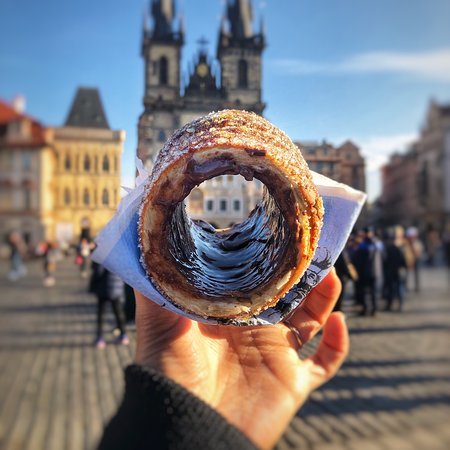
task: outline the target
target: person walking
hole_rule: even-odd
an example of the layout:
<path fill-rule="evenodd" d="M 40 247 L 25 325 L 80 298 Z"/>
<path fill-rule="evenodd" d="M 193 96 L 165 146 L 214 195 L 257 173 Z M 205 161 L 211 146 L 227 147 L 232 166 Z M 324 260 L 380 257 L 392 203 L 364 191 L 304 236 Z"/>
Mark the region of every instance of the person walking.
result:
<path fill-rule="evenodd" d="M 404 293 L 402 287 L 402 270 L 405 271 L 407 266 L 405 257 L 402 251 L 395 243 L 395 238 L 392 236 L 388 236 L 385 248 L 384 268 L 385 286 L 385 293 L 387 302 L 385 310 L 390 311 L 392 310 L 393 302 L 397 298 L 399 302 L 399 311 L 403 310 Z"/>
<path fill-rule="evenodd" d="M 21 234 L 16 231 L 11 232 L 8 238 L 8 242 L 10 249 L 10 265 L 11 269 L 8 275 L 9 281 L 16 281 L 27 274 L 27 270 L 23 262 L 23 258 L 26 253 L 26 245 Z"/>
<path fill-rule="evenodd" d="M 411 227 L 406 230 L 406 245 L 409 249 L 409 251 L 413 256 L 413 263 L 411 267 L 408 267 L 406 286 L 408 285 L 408 280 L 411 274 L 413 275 L 414 289 L 415 293 L 420 291 L 420 269 L 421 261 L 424 251 L 424 247 L 419 237 L 418 231 L 416 227 Z"/>
<path fill-rule="evenodd" d="M 350 280 L 356 282 L 358 278 L 358 275 L 355 268 L 351 262 L 346 250 L 345 247 L 339 256 L 335 264 L 336 274 L 341 282 L 342 288 L 339 296 L 334 308 L 334 311 L 342 311 L 342 303 L 345 296 L 346 290 L 345 290 L 347 282 Z"/>
<path fill-rule="evenodd" d="M 88 263 L 88 259 L 90 255 L 91 251 L 91 246 L 86 238 L 82 238 L 79 245 L 77 257 L 77 261 L 79 262 L 80 268 L 80 276 L 83 278 L 87 278 L 88 274 L 87 267 Z"/>
<path fill-rule="evenodd" d="M 56 263 L 59 256 L 58 249 L 55 243 L 47 242 L 45 247 L 44 254 L 44 278 L 43 283 L 44 287 L 49 287 L 54 286 L 56 281 L 55 277 L 56 267 Z"/>
<path fill-rule="evenodd" d="M 371 305 L 370 315 L 374 316 L 377 311 L 376 280 L 376 275 L 375 271 L 376 265 L 376 259 L 378 250 L 371 236 L 370 230 L 365 229 L 361 236 L 362 240 L 352 255 L 352 262 L 358 274 L 358 278 L 355 284 L 355 295 L 357 304 L 361 305 L 361 310 L 360 315 L 365 316 L 370 312 L 366 301 L 367 294 L 369 294 Z"/>
<path fill-rule="evenodd" d="M 103 266 L 93 261 L 92 268 L 92 272 L 89 290 L 97 296 L 97 330 L 94 344 L 98 349 L 102 349 L 106 347 L 106 342 L 103 335 L 103 323 L 106 304 L 110 303 L 113 311 L 120 334 L 116 341 L 117 344 L 124 345 L 129 345 L 129 339 L 126 332 L 126 324 L 122 304 L 122 299 L 124 292 L 124 282 L 116 275 L 108 270 Z"/>

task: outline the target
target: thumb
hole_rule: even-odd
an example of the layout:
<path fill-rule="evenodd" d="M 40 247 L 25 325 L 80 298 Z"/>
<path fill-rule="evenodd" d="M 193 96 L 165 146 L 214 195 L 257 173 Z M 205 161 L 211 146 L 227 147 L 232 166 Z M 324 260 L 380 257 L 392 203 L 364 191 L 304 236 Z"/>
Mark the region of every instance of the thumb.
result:
<path fill-rule="evenodd" d="M 321 340 L 316 351 L 308 360 L 312 362 L 310 370 L 311 380 L 311 390 L 315 390 L 327 381 L 334 376 L 343 363 L 349 351 L 349 336 L 344 314 L 336 312 L 330 315 L 324 326 Z"/>

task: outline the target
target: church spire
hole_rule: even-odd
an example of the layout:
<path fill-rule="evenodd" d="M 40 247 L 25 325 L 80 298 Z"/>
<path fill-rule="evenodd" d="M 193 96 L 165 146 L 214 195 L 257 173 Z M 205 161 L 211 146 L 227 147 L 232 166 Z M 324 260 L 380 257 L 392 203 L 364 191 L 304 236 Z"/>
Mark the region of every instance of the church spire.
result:
<path fill-rule="evenodd" d="M 231 0 L 231 2 L 227 1 L 227 13 L 230 26 L 231 34 L 234 39 L 247 39 L 253 36 L 252 20 L 253 20 L 252 8 L 250 0 Z"/>
<path fill-rule="evenodd" d="M 173 22 L 175 14 L 175 5 L 174 0 L 152 0 L 151 7 L 151 14 L 153 18 L 153 32 L 152 37 L 155 39 L 167 39 L 172 37 L 173 31 Z"/>

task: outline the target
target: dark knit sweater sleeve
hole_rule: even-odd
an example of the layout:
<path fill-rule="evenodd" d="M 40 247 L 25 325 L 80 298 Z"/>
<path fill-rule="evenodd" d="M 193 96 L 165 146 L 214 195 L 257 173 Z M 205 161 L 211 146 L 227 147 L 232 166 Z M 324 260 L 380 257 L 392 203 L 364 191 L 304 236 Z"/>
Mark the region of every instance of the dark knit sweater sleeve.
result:
<path fill-rule="evenodd" d="M 154 370 L 133 365 L 126 368 L 125 373 L 126 386 L 124 398 L 117 412 L 105 429 L 98 450 L 111 450 L 116 449 L 125 450 L 158 449 L 209 450 L 232 449 L 255 450 L 256 448 L 242 433 L 208 405 L 181 386 Z"/>

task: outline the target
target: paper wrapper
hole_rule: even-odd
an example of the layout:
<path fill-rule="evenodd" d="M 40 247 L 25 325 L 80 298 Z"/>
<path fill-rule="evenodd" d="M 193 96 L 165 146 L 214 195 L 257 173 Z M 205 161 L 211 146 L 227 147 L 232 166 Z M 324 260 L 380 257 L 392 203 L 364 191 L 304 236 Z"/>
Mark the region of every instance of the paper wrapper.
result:
<path fill-rule="evenodd" d="M 216 324 L 247 326 L 276 324 L 285 318 L 300 305 L 311 289 L 325 277 L 342 251 L 364 203 L 367 195 L 312 171 L 313 179 L 323 200 L 325 214 L 318 246 L 311 264 L 298 284 L 293 287 L 276 305 L 247 320 L 223 319 L 211 319 L 185 312 L 173 304 L 156 289 L 147 275 L 140 261 L 141 256 L 138 241 L 138 212 L 144 193 L 144 189 L 148 174 L 140 160 L 137 160 L 138 175 L 135 189 L 127 189 L 128 193 L 121 202 L 117 212 L 110 222 L 103 228 L 96 240 L 97 247 L 91 258 L 118 275 L 128 284 L 162 307 L 200 322 Z"/>

